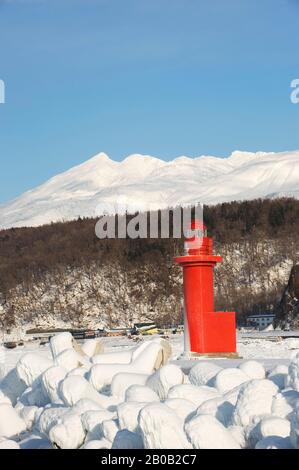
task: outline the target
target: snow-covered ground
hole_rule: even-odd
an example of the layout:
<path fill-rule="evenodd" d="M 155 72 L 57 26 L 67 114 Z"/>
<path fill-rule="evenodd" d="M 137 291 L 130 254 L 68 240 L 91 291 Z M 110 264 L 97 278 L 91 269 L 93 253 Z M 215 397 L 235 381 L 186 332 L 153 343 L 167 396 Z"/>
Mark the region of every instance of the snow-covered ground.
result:
<path fill-rule="evenodd" d="M 244 359 L 256 359 L 270 367 L 277 364 L 288 364 L 290 358 L 294 357 L 299 350 L 299 331 L 285 332 L 279 330 L 266 332 L 258 331 L 242 333 L 238 333 L 237 348 L 240 359 L 212 359 L 222 364 L 237 364 Z M 21 356 L 27 352 L 37 352 L 44 357 L 51 358 L 51 353 L 49 345 L 40 346 L 38 342 L 30 342 L 25 345 L 11 350 L 4 350 L 5 358 L 5 368 L 7 371 L 14 367 Z M 104 345 L 107 352 L 125 350 L 133 347 L 137 344 L 132 340 L 124 337 L 119 337 L 115 338 L 102 338 L 101 341 Z M 169 338 L 172 348 L 172 353 L 171 360 L 174 361 L 180 360 L 180 356 L 183 352 L 183 335 L 174 335 Z M 183 362 L 191 367 L 195 360 Z M 151 337 L 145 337 L 144 341 L 150 341 Z"/>
<path fill-rule="evenodd" d="M 175 335 L 165 341 L 159 337 L 149 338 L 137 343 L 127 338 L 104 338 L 98 343 L 94 339 L 76 345 L 68 333 L 58 335 L 51 340 L 51 344 L 43 346 L 33 343 L 11 350 L 0 350 L 0 363 L 4 361 L 6 377 L 0 383 L 0 448 L 126 448 L 185 449 L 200 448 L 299 448 L 299 332 L 271 332 L 238 333 L 238 359 L 208 358 L 185 360 L 180 357 L 183 351 L 183 336 Z"/>

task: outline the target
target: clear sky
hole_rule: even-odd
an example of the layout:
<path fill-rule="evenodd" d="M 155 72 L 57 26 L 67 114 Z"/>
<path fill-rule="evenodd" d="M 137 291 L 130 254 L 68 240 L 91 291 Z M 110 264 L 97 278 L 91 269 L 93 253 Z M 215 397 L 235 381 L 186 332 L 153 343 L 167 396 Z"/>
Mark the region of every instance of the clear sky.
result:
<path fill-rule="evenodd" d="M 299 106 L 290 102 L 290 82 L 299 76 L 299 0 L 0 0 L 0 78 L 6 83 L 6 104 L 0 104 L 0 204 L 103 150 L 118 161 L 131 153 L 145 153 L 168 160 L 180 155 L 197 156 L 203 154 L 226 156 L 236 149 L 254 151 L 278 151 L 299 149 Z"/>

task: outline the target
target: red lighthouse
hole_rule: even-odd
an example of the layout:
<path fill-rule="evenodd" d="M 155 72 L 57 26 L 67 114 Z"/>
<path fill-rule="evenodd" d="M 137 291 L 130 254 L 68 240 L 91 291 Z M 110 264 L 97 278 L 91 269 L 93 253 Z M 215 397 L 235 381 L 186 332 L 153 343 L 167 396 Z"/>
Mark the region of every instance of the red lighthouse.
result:
<path fill-rule="evenodd" d="M 214 290 L 213 286 L 214 268 L 216 264 L 222 261 L 222 257 L 213 255 L 213 247 L 212 238 L 208 237 L 206 227 L 202 222 L 196 220 L 191 223 L 190 232 L 185 240 L 185 256 L 180 256 L 175 258 L 175 262 L 183 268 L 183 280 L 185 312 L 185 344 L 188 344 L 190 352 L 199 354 L 236 353 L 236 337 L 235 312 L 214 312 Z"/>

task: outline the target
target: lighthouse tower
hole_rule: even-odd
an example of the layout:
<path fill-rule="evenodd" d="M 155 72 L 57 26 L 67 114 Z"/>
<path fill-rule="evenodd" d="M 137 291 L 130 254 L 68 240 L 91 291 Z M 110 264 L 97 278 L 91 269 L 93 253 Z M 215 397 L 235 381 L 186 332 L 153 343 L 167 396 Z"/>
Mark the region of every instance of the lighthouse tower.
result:
<path fill-rule="evenodd" d="M 213 281 L 215 264 L 222 262 L 222 257 L 213 255 L 213 243 L 212 238 L 208 237 L 205 225 L 200 220 L 195 220 L 191 223 L 190 231 L 185 240 L 185 255 L 174 258 L 176 263 L 183 268 L 183 279 L 185 322 L 185 349 L 189 348 L 188 355 L 221 355 L 236 354 L 236 335 L 235 312 L 214 312 L 214 292 Z"/>

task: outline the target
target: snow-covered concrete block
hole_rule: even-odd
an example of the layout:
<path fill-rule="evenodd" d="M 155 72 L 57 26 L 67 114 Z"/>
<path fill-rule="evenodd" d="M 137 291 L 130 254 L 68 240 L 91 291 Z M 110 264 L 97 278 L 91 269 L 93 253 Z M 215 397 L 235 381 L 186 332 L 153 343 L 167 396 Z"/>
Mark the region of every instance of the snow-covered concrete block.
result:
<path fill-rule="evenodd" d="M 138 421 L 143 439 L 144 447 L 147 449 L 187 449 L 191 448 L 184 431 L 181 419 L 166 405 L 161 403 L 147 404 L 140 412 Z"/>
<path fill-rule="evenodd" d="M 286 419 L 278 417 L 270 416 L 262 419 L 259 424 L 261 436 L 263 438 L 270 436 L 277 436 L 285 438 L 290 436 L 290 421 Z"/>
<path fill-rule="evenodd" d="M 84 428 L 87 434 L 86 440 L 99 440 L 103 438 L 103 433 L 102 424 L 104 421 L 111 420 L 115 418 L 115 413 L 104 409 L 102 410 L 92 411 L 88 411 L 84 412 L 81 416 L 81 420 Z"/>
<path fill-rule="evenodd" d="M 227 368 L 223 369 L 217 373 L 213 380 L 213 386 L 222 394 L 223 394 L 250 380 L 247 374 L 238 368 Z"/>
<path fill-rule="evenodd" d="M 125 401 L 128 402 L 158 402 L 160 401 L 158 396 L 156 392 L 151 388 L 147 386 L 143 385 L 132 385 L 126 390 L 125 397 Z"/>
<path fill-rule="evenodd" d="M 253 360 L 248 360 L 243 362 L 239 365 L 239 369 L 243 371 L 250 379 L 264 379 L 266 375 L 266 371 L 264 367 L 260 362 Z"/>
<path fill-rule="evenodd" d="M 111 394 L 117 397 L 121 400 L 124 400 L 126 391 L 131 385 L 145 385 L 147 380 L 149 376 L 148 374 L 126 373 L 118 373 L 113 377 L 111 385 Z"/>
<path fill-rule="evenodd" d="M 232 415 L 234 411 L 234 406 L 228 401 L 227 401 L 222 397 L 217 397 L 212 399 L 211 399 L 204 402 L 199 406 L 197 410 L 197 414 L 208 414 L 213 416 L 225 426 L 228 426 L 231 421 Z"/>
<path fill-rule="evenodd" d="M 127 373 L 132 373 L 151 374 L 155 369 L 161 365 L 163 354 L 163 347 L 158 343 L 153 341 L 148 343 L 146 348 L 129 364 L 116 363 L 112 364 L 97 364 L 91 367 L 89 375 L 89 380 L 93 387 L 98 391 L 102 390 L 105 386 L 110 385 L 115 375 L 122 372 Z"/>
<path fill-rule="evenodd" d="M 100 339 L 88 339 L 86 340 L 85 340 L 82 346 L 82 350 L 84 354 L 91 358 L 92 357 L 98 354 L 100 354 L 104 352 L 104 346 Z"/>
<path fill-rule="evenodd" d="M 105 407 L 104 407 L 98 403 L 90 399 L 86 398 L 80 398 L 82 399 L 78 400 L 72 408 L 77 414 L 82 415 L 86 412 L 93 411 L 101 411 L 105 410 Z"/>
<path fill-rule="evenodd" d="M 41 374 L 54 365 L 51 360 L 41 356 L 35 353 L 27 353 L 21 357 L 16 366 L 18 377 L 25 382 L 28 387 L 32 386 L 37 379 L 41 376 Z"/>
<path fill-rule="evenodd" d="M 273 398 L 278 393 L 278 388 L 272 381 L 265 379 L 255 379 L 245 384 L 244 384 L 239 393 L 235 409 L 233 414 L 232 423 L 237 425 L 246 426 L 250 425 L 255 420 L 271 413 Z"/>
<path fill-rule="evenodd" d="M 49 438 L 53 444 L 57 447 L 61 449 L 76 449 L 80 447 L 84 443 L 85 437 L 85 431 L 82 424 L 80 416 L 72 411 L 69 411 L 61 416 L 57 419 L 57 423 L 51 428 L 49 434 Z"/>
<path fill-rule="evenodd" d="M 289 365 L 288 370 L 288 376 L 286 380 L 286 385 L 292 388 L 297 391 L 299 391 L 299 352 L 292 360 Z"/>
<path fill-rule="evenodd" d="M 79 400 L 85 398 L 89 399 L 106 408 L 111 405 L 113 401 L 112 397 L 108 397 L 97 392 L 88 381 L 84 378 L 80 376 L 69 376 L 64 379 L 60 384 L 59 391 L 59 395 L 63 402 L 67 406 L 72 406 L 76 404 Z"/>
<path fill-rule="evenodd" d="M 215 388 L 207 386 L 197 386 L 190 384 L 184 384 L 182 385 L 177 385 L 171 388 L 168 394 L 168 398 L 183 398 L 188 400 L 195 404 L 198 407 L 204 402 L 212 398 L 218 397 L 222 396 Z"/>
<path fill-rule="evenodd" d="M 60 366 L 52 366 L 43 373 L 41 377 L 41 385 L 44 392 L 49 398 L 50 402 L 54 404 L 60 404 L 61 400 L 58 392 L 60 383 L 65 377 L 67 373 L 66 369 Z"/>
<path fill-rule="evenodd" d="M 45 408 L 41 413 L 37 422 L 37 428 L 41 434 L 48 436 L 51 428 L 56 424 L 58 419 L 64 414 L 69 411 L 69 408 L 61 406 L 52 406 L 54 407 Z"/>
<path fill-rule="evenodd" d="M 50 338 L 49 344 L 53 359 L 55 359 L 59 354 L 65 350 L 74 348 L 73 347 L 73 337 L 71 333 L 67 332 L 64 332 L 57 334 Z"/>
<path fill-rule="evenodd" d="M 183 384 L 184 382 L 184 375 L 181 369 L 177 366 L 173 364 L 168 364 L 163 366 L 148 378 L 146 385 L 151 388 L 159 397 L 162 400 L 166 399 L 169 391 L 173 386 Z"/>
<path fill-rule="evenodd" d="M 174 411 L 184 423 L 187 418 L 189 418 L 194 412 L 195 414 L 196 408 L 197 408 L 195 404 L 189 400 L 182 398 L 167 398 L 164 402 L 165 406 L 166 405 Z"/>
<path fill-rule="evenodd" d="M 192 367 L 189 373 L 189 379 L 191 384 L 199 386 L 204 385 L 210 385 L 209 381 L 215 377 L 217 373 L 221 371 L 222 367 L 212 362 L 208 361 L 200 361 Z"/>
<path fill-rule="evenodd" d="M 294 390 L 283 390 L 282 392 L 277 394 L 273 399 L 271 410 L 271 413 L 276 416 L 283 418 L 290 419 L 296 404 L 299 399 L 299 392 Z"/>
<path fill-rule="evenodd" d="M 91 363 L 90 363 L 88 358 L 81 355 L 73 349 L 67 349 L 61 352 L 56 356 L 54 361 L 55 365 L 63 367 L 68 372 L 69 372 L 74 369 L 84 366 L 85 367 L 89 370 Z"/>
<path fill-rule="evenodd" d="M 235 425 L 231 425 L 227 427 L 228 430 L 233 437 L 234 439 L 239 445 L 242 449 L 245 448 L 246 448 L 246 439 L 244 429 L 243 427 Z"/>
<path fill-rule="evenodd" d="M 119 404 L 117 408 L 117 413 L 119 424 L 119 429 L 127 429 L 132 432 L 136 432 L 138 429 L 138 418 L 140 411 L 149 403 L 143 402 L 124 402 Z"/>
<path fill-rule="evenodd" d="M 295 405 L 294 410 L 291 416 L 291 429 L 290 438 L 292 445 L 295 449 L 299 449 L 299 400 Z"/>
<path fill-rule="evenodd" d="M 0 437 L 11 438 L 16 437 L 27 430 L 26 424 L 24 420 L 20 417 L 11 404 L 0 404 Z"/>
<path fill-rule="evenodd" d="M 119 430 L 118 421 L 117 419 L 107 419 L 109 420 L 104 420 L 101 425 L 102 429 L 103 437 L 112 443 L 113 442 L 116 435 Z"/>
<path fill-rule="evenodd" d="M 39 409 L 37 406 L 25 406 L 20 410 L 19 414 L 21 418 L 25 421 L 27 430 L 31 430 L 36 420 L 36 414 Z"/>
<path fill-rule="evenodd" d="M 212 415 L 197 415 L 185 423 L 185 431 L 192 445 L 196 449 L 239 449 L 240 446 L 231 433 Z"/>

